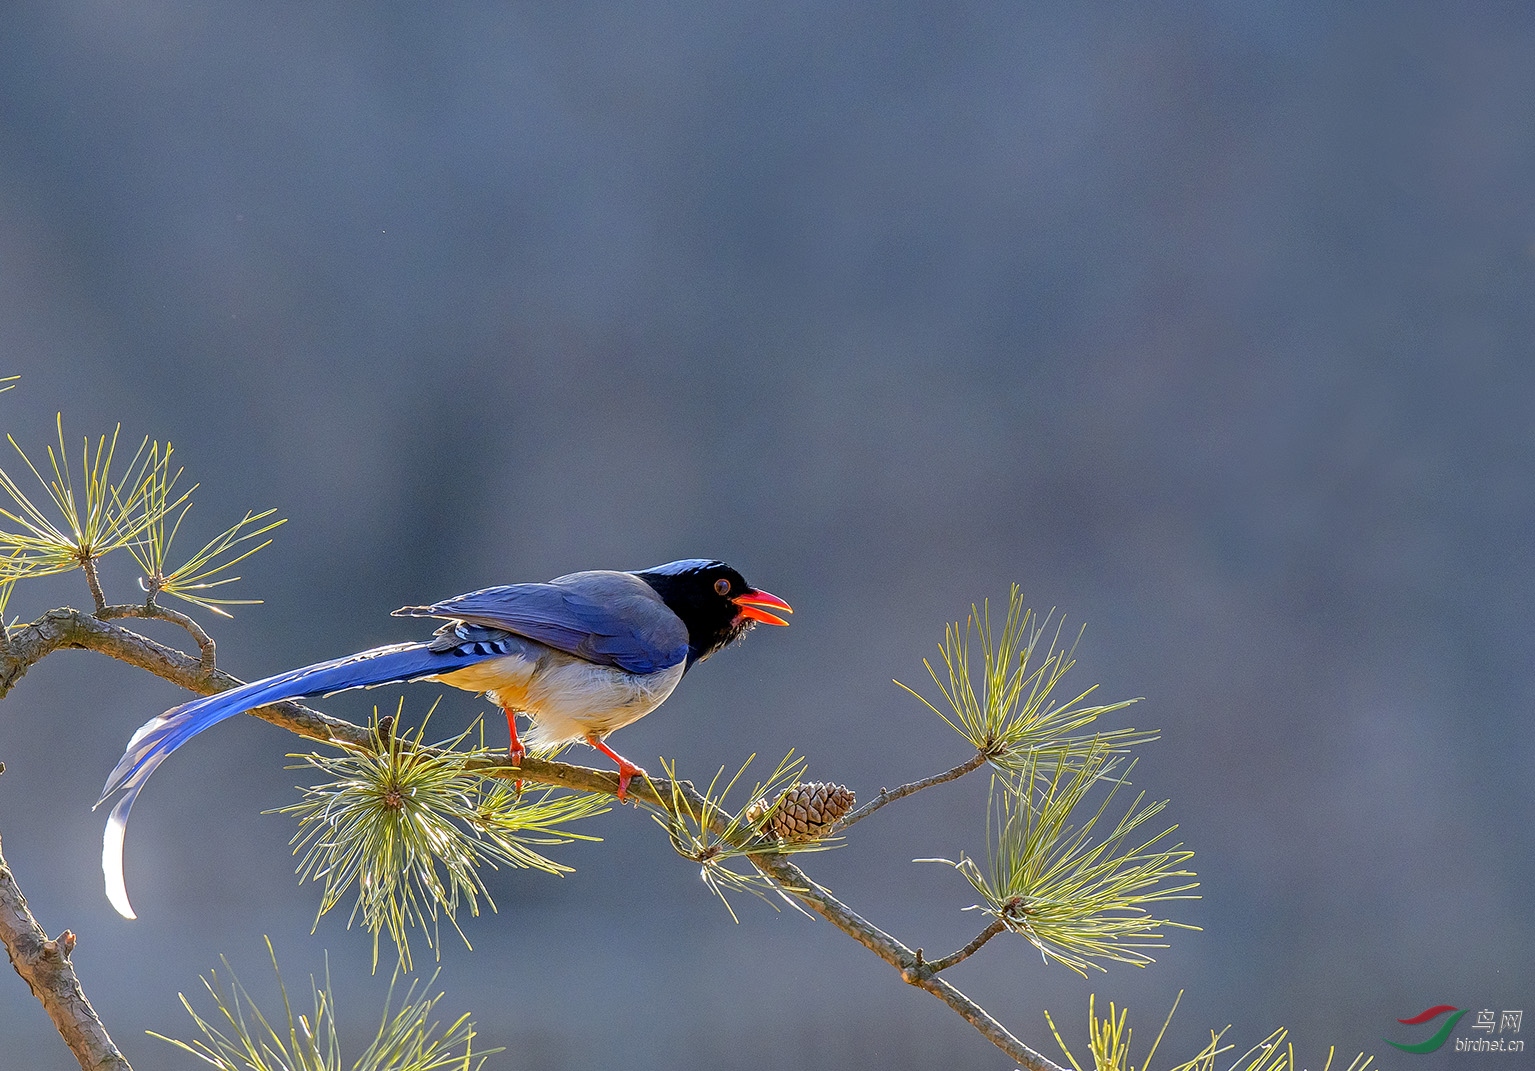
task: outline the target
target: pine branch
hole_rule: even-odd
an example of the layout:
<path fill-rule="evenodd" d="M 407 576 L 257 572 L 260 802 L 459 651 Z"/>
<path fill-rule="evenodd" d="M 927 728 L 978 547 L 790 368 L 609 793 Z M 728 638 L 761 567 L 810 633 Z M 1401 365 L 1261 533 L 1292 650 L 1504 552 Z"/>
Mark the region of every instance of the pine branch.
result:
<path fill-rule="evenodd" d="M 869 922 L 809 878 L 766 838 L 755 838 L 745 822 L 730 833 L 751 863 L 782 892 L 822 917 L 894 967 L 906 982 L 925 990 L 951 1007 L 993 1044 L 1030 1071 L 1065 1071 L 1014 1036 L 983 1008 L 937 974 L 932 964 L 919 961 L 918 953 Z M 0 698 L 4 697 L 30 666 L 57 649 L 89 649 L 138 667 L 204 696 L 243 683 L 221 670 L 204 673 L 201 660 L 92 615 L 62 607 L 11 631 L 11 653 L 0 655 Z M 465 760 L 464 771 L 513 780 L 517 779 L 618 796 L 618 774 L 530 756 L 517 767 L 499 758 L 483 757 Z M 312 740 L 360 749 L 372 747 L 371 730 L 321 713 L 293 701 L 251 710 L 254 715 Z M 733 816 L 719 813 L 690 782 L 648 777 L 630 782 L 628 797 L 666 811 L 682 800 L 697 814 L 711 813 L 710 828 L 723 838 Z"/>
<path fill-rule="evenodd" d="M 880 793 L 868 803 L 849 814 L 834 826 L 827 835 L 836 835 L 888 804 L 924 789 L 956 779 L 979 768 L 988 761 L 985 754 L 979 752 L 968 760 L 944 772 L 903 785 L 895 789 L 881 789 Z"/>
<path fill-rule="evenodd" d="M 83 991 L 69 959 L 77 938 L 67 929 L 56 939 L 49 939 L 32 914 L 4 857 L 0 852 L 0 938 L 18 975 L 26 982 L 85 1071 L 131 1071 L 131 1067 L 113 1043 Z"/>
<path fill-rule="evenodd" d="M 962 948 L 949 955 L 930 962 L 928 966 L 933 973 L 946 970 L 972 955 L 989 941 L 1007 928 L 1004 920 L 996 919 L 970 942 Z M 918 949 L 919 957 L 922 950 Z"/>
<path fill-rule="evenodd" d="M 102 620 L 125 618 L 158 619 L 178 625 L 190 634 L 199 647 L 201 668 L 204 673 L 211 673 L 216 666 L 216 642 L 193 618 L 176 610 L 158 605 L 152 593 L 143 604 L 122 604 L 103 606 L 93 615 Z"/>
<path fill-rule="evenodd" d="M 203 696 L 241 685 L 241 680 L 221 670 L 205 673 L 202 660 L 88 613 L 65 607 L 49 611 L 32 623 L 10 627 L 10 652 L 0 654 L 0 698 L 4 698 L 30 667 L 56 650 L 90 649 L 146 671 Z M 293 701 L 260 708 L 252 713 L 297 734 L 320 742 L 366 747 L 370 738 L 368 729 L 321 713 Z M 615 795 L 618 777 L 612 777 Z"/>
<path fill-rule="evenodd" d="M 918 953 L 870 923 L 810 879 L 791 861 L 781 856 L 751 856 L 759 868 L 808 907 L 894 967 L 906 982 L 930 993 L 947 1004 L 997 1047 L 1030 1071 L 1066 1071 L 1062 1067 L 1031 1048 L 1013 1035 L 983 1008 L 945 980 L 936 976 L 931 965 L 921 963 Z"/>
<path fill-rule="evenodd" d="M 88 554 L 83 556 L 81 560 L 87 584 L 94 600 L 98 613 L 107 607 L 107 601 L 100 582 L 95 556 Z"/>

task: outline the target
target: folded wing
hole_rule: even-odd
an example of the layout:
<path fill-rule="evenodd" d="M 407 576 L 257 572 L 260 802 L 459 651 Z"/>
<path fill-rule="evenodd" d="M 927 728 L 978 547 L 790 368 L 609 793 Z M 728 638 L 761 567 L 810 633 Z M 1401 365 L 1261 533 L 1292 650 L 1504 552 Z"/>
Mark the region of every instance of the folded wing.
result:
<path fill-rule="evenodd" d="M 687 659 L 688 628 L 647 583 L 629 573 L 593 571 L 562 577 L 550 583 L 524 584 L 487 588 L 427 606 L 413 606 L 394 611 L 399 616 L 443 618 L 505 630 L 598 664 L 619 667 L 630 673 L 647 674 L 667 669 Z"/>

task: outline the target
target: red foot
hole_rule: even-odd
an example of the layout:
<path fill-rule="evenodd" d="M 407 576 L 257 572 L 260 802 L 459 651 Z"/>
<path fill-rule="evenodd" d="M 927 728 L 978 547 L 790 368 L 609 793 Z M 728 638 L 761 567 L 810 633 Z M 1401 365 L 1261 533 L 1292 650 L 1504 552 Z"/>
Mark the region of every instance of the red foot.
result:
<path fill-rule="evenodd" d="M 621 803 L 626 799 L 627 788 L 630 781 L 635 775 L 646 776 L 646 771 L 607 747 L 596 735 L 588 735 L 587 740 L 588 744 L 602 752 L 615 762 L 619 769 L 619 786 L 617 797 Z"/>
<path fill-rule="evenodd" d="M 515 720 L 515 712 L 509 708 L 503 708 L 509 731 L 509 739 L 508 756 L 512 765 L 519 767 L 527 753 L 526 747 L 520 740 L 517 732 Z M 520 793 L 524 784 L 520 779 L 515 782 L 516 790 Z"/>

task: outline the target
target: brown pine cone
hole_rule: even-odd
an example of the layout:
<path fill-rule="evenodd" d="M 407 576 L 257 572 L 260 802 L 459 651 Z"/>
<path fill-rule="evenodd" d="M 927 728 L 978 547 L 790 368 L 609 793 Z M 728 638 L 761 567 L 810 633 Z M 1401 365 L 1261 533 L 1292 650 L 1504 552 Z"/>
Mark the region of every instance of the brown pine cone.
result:
<path fill-rule="evenodd" d="M 814 782 L 802 783 L 796 782 L 779 797 L 779 805 L 768 820 L 763 831 L 785 841 L 800 842 L 815 840 L 825 835 L 833 825 L 852 809 L 856 801 L 856 795 L 844 786 L 830 783 Z M 747 819 L 755 825 L 772 806 L 765 798 L 760 798 L 751 804 L 746 813 Z"/>

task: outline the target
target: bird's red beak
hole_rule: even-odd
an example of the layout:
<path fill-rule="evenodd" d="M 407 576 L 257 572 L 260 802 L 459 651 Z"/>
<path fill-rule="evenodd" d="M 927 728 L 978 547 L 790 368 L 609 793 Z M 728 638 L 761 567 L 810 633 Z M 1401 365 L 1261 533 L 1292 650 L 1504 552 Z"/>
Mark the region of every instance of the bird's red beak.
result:
<path fill-rule="evenodd" d="M 740 608 L 739 617 L 772 625 L 786 626 L 790 623 L 763 607 L 769 607 L 784 613 L 793 614 L 793 609 L 782 599 L 763 590 L 750 590 L 730 600 Z"/>

